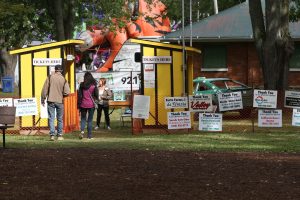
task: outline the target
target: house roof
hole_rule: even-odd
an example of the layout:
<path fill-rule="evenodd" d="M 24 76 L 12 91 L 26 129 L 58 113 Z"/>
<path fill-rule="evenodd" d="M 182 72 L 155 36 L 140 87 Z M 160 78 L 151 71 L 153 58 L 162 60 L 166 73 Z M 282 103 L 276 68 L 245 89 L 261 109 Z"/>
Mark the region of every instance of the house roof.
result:
<path fill-rule="evenodd" d="M 218 14 L 210 16 L 198 22 L 192 24 L 192 34 L 191 33 L 191 25 L 185 26 L 184 36 L 186 40 L 190 40 L 191 34 L 193 41 L 253 41 L 253 35 L 251 21 L 249 11 L 249 5 L 247 0 L 246 2 L 242 3 L 230 8 L 220 12 Z M 180 30 L 170 33 L 165 36 L 161 38 L 161 41 L 175 41 L 182 40 L 182 34 L 183 30 L 181 28 Z M 290 22 L 289 26 L 292 38 L 300 40 L 300 22 Z M 264 0 L 263 3 L 264 8 Z"/>

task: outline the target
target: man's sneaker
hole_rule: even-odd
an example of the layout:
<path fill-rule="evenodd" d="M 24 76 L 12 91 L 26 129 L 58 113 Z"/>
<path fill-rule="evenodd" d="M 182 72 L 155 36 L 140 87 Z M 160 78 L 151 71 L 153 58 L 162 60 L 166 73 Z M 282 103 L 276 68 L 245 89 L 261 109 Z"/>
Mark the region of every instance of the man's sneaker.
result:
<path fill-rule="evenodd" d="M 88 138 L 88 140 L 94 140 L 94 138 L 90 137 L 92 138 Z"/>
<path fill-rule="evenodd" d="M 109 126 L 106 128 L 109 130 L 111 130 L 111 127 Z"/>
<path fill-rule="evenodd" d="M 79 133 L 79 139 L 83 139 L 84 135 L 84 131 L 81 131 L 80 135 Z"/>
<path fill-rule="evenodd" d="M 55 140 L 55 137 L 54 136 L 50 136 L 50 140 L 53 141 Z"/>
<path fill-rule="evenodd" d="M 96 130 L 100 129 L 99 128 L 99 126 L 97 126 L 93 129 Z"/>
<path fill-rule="evenodd" d="M 61 141 L 65 139 L 61 136 L 58 136 L 57 140 Z"/>

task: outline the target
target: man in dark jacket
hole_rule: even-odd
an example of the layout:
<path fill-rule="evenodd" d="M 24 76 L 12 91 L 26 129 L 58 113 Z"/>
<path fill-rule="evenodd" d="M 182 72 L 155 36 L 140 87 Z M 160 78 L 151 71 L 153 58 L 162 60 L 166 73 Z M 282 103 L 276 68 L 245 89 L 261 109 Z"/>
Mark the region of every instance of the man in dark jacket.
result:
<path fill-rule="evenodd" d="M 60 65 L 56 65 L 55 68 L 55 73 L 49 76 L 46 80 L 43 87 L 41 95 L 41 100 L 42 106 L 45 106 L 45 101 L 47 98 L 48 112 L 48 116 L 49 120 L 48 121 L 50 129 L 50 140 L 54 141 L 55 137 L 55 124 L 54 126 L 55 118 L 55 112 L 56 110 L 57 126 L 57 139 L 59 140 L 63 140 L 62 133 L 63 135 L 63 114 L 64 110 L 63 99 L 65 96 L 69 95 L 70 91 L 70 88 L 68 83 L 62 74 L 62 66 Z"/>

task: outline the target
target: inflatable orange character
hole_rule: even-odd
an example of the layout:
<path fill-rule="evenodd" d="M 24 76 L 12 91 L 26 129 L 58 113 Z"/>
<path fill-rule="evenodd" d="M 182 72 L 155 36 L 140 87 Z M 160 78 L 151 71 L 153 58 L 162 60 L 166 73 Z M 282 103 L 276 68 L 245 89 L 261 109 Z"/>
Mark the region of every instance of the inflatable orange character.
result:
<path fill-rule="evenodd" d="M 80 46 L 80 50 L 84 51 L 94 46 L 103 44 L 109 41 L 111 53 L 103 66 L 96 71 L 101 72 L 106 72 L 112 69 L 112 65 L 115 58 L 122 46 L 129 38 L 136 38 L 140 36 L 161 36 L 171 31 L 171 28 L 169 19 L 166 15 L 166 7 L 161 1 L 157 0 L 153 0 L 151 6 L 144 0 L 137 0 L 134 4 L 128 5 L 133 17 L 136 16 L 135 20 L 128 22 L 124 28 L 120 28 L 115 32 L 110 31 L 104 28 L 102 29 L 95 29 L 92 31 L 86 31 L 80 34 L 78 39 L 82 39 L 86 42 Z"/>

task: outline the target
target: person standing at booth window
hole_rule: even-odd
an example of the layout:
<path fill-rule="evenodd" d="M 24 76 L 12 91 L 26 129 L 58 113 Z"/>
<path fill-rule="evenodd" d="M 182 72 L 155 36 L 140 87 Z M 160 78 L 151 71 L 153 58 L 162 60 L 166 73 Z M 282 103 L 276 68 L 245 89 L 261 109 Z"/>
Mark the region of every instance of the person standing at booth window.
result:
<path fill-rule="evenodd" d="M 81 132 L 78 139 L 82 139 L 84 136 L 84 132 L 87 121 L 87 132 L 88 130 L 87 137 L 88 139 L 92 139 L 92 127 L 93 117 L 95 109 L 95 104 L 97 105 L 96 101 L 99 97 L 97 86 L 97 82 L 94 78 L 90 72 L 86 72 L 84 76 L 83 82 L 80 83 L 78 93 L 78 107 L 80 112 L 81 118 L 80 126 Z"/>
<path fill-rule="evenodd" d="M 112 91 L 106 85 L 106 79 L 104 78 L 100 78 L 99 83 L 98 89 L 99 91 L 99 96 L 97 114 L 96 125 L 95 130 L 99 129 L 100 125 L 102 110 L 104 111 L 106 125 L 108 130 L 111 130 L 110 124 L 109 111 L 109 100 L 113 99 L 112 98 Z"/>
<path fill-rule="evenodd" d="M 55 72 L 49 76 L 48 77 L 44 83 L 41 95 L 41 100 L 42 106 L 45 106 L 45 101 L 47 100 L 48 122 L 50 129 L 50 140 L 54 141 L 55 139 L 55 113 L 56 111 L 57 125 L 57 140 L 63 140 L 63 120 L 64 108 L 63 99 L 70 94 L 70 88 L 68 83 L 62 74 L 63 69 L 61 65 L 56 65 L 55 68 Z"/>

